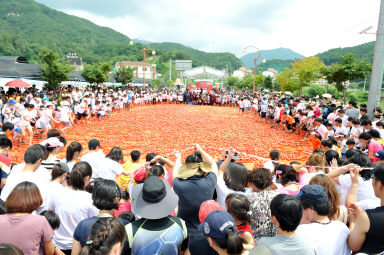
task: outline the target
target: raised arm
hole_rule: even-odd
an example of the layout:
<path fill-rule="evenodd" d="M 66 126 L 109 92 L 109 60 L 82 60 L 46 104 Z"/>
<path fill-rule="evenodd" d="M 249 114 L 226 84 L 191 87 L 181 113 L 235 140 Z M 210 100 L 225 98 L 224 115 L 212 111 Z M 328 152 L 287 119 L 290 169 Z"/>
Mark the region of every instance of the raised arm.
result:
<path fill-rule="evenodd" d="M 346 198 L 345 205 L 348 208 L 350 208 L 351 204 L 355 203 L 357 200 L 357 191 L 359 183 L 359 174 L 357 169 L 354 169 L 350 171 L 350 175 L 352 183 Z"/>
<path fill-rule="evenodd" d="M 172 180 L 176 178 L 178 175 L 179 170 L 182 165 L 181 162 L 181 154 L 178 152 L 176 152 L 175 155 L 176 159 L 172 170 Z"/>
<path fill-rule="evenodd" d="M 202 149 L 200 145 L 196 144 L 195 147 L 196 151 L 200 153 L 204 162 L 208 163 L 211 167 L 211 171 L 217 175 L 218 175 L 218 170 L 217 165 L 214 159 L 206 152 Z"/>
<path fill-rule="evenodd" d="M 229 148 L 231 149 L 228 149 L 228 154 L 225 160 L 224 161 L 220 166 L 219 170 L 218 171 L 218 176 L 220 176 L 224 175 L 225 172 L 229 164 L 234 156 L 236 152 L 233 148 Z"/>

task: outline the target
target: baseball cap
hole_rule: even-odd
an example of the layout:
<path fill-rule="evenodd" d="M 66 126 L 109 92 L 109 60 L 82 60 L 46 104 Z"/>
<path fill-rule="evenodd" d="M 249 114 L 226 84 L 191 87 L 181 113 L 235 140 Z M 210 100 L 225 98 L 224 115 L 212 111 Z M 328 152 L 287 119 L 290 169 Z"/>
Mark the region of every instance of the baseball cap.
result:
<path fill-rule="evenodd" d="M 9 104 L 14 105 L 16 104 L 16 101 L 14 99 L 10 99 L 8 102 Z"/>
<path fill-rule="evenodd" d="M 317 203 L 325 203 L 329 202 L 327 193 L 324 187 L 320 185 L 316 184 L 311 184 L 313 185 L 305 185 L 295 197 L 301 200 L 306 200 L 311 201 Z"/>
<path fill-rule="evenodd" d="M 375 155 L 375 157 L 379 158 L 380 160 L 384 160 L 384 150 L 382 150 L 378 151 Z"/>
<path fill-rule="evenodd" d="M 139 169 L 134 171 L 133 178 L 134 178 L 136 182 L 140 182 L 140 183 L 144 181 L 146 178 L 147 173 L 145 167 L 143 167 Z"/>
<path fill-rule="evenodd" d="M 88 144 L 89 149 L 92 149 L 93 150 L 97 148 L 97 147 L 101 147 L 100 142 L 98 139 L 91 139 Z"/>
<path fill-rule="evenodd" d="M 206 218 L 212 211 L 219 210 L 224 210 L 222 206 L 214 200 L 206 200 L 208 201 L 204 201 L 200 206 L 199 214 L 199 218 L 200 222 L 204 222 Z"/>
<path fill-rule="evenodd" d="M 208 236 L 213 237 L 211 238 L 223 239 L 227 237 L 227 233 L 228 229 L 232 228 L 234 233 L 235 231 L 236 233 L 236 225 L 234 220 L 232 216 L 227 212 L 223 210 L 216 210 L 212 212 L 206 217 L 204 222 L 199 225 L 198 230 Z"/>

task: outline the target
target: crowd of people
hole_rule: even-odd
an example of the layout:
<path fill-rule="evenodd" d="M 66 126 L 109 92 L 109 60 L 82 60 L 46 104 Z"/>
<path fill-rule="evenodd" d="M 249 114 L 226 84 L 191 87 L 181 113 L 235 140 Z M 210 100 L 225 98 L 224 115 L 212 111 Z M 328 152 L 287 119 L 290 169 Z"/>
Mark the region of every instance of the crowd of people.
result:
<path fill-rule="evenodd" d="M 369 119 L 365 105 L 351 101 L 346 105 L 334 99 L 298 98 L 283 94 L 257 94 L 229 91 L 188 90 L 166 89 L 155 91 L 148 89 L 98 89 L 94 88 L 62 90 L 59 95 L 46 90 L 38 91 L 32 87 L 24 92 L 10 90 L 2 95 L 2 133 L 0 139 L 1 192 L 0 197 L 0 254 L 138 254 L 221 254 L 332 254 L 336 255 L 359 254 L 384 254 L 384 184 L 383 115 L 379 109 L 375 110 L 373 122 Z M 67 126 L 106 119 L 117 110 L 128 110 L 139 105 L 151 105 L 164 103 L 211 105 L 239 108 L 240 114 L 255 115 L 255 133 L 258 123 L 271 123 L 271 130 L 284 130 L 289 133 L 305 133 L 304 138 L 313 145 L 313 151 L 306 162 L 281 163 L 279 148 L 270 152 L 270 158 L 260 167 L 250 170 L 241 162 L 240 153 L 230 147 L 222 155 L 218 162 L 197 143 L 187 156 L 177 150 L 171 158 L 152 152 L 144 155 L 138 150 L 132 151 L 125 162 L 122 149 L 117 146 L 106 152 L 97 138 L 89 140 L 87 146 L 75 141 L 68 144 L 64 134 Z M 20 143 L 30 144 L 24 155 L 24 162 L 15 165 L 8 157 L 9 151 Z M 56 156 L 61 152 L 66 152 L 63 160 Z M 87 153 L 83 154 L 84 146 L 88 147 Z"/>

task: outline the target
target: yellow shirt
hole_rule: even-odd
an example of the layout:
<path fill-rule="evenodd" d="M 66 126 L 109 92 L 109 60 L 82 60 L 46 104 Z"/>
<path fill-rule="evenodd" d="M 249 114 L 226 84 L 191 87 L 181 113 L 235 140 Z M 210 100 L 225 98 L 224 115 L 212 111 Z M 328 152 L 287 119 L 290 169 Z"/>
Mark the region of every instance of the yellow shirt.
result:
<path fill-rule="evenodd" d="M 123 164 L 124 171 L 130 173 L 130 175 L 121 175 L 117 176 L 115 180 L 116 182 L 121 188 L 126 189 L 127 189 L 132 179 L 132 178 L 131 174 L 136 170 L 141 168 L 141 165 L 136 163 L 130 162 L 126 162 L 128 163 Z"/>
<path fill-rule="evenodd" d="M 377 142 L 379 142 L 384 148 L 384 140 L 382 139 L 378 139 Z"/>

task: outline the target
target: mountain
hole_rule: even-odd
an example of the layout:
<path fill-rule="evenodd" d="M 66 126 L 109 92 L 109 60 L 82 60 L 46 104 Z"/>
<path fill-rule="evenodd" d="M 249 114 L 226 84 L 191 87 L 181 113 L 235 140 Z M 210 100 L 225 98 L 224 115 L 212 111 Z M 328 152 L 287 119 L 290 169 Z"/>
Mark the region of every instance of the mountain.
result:
<path fill-rule="evenodd" d="M 189 60 L 189 59 L 193 61 L 193 66 L 208 65 L 220 69 L 228 67 L 232 70 L 236 69 L 242 65 L 241 61 L 232 53 L 208 53 L 191 48 L 180 44 L 168 42 L 161 43 L 151 43 L 150 46 L 157 49 L 168 51 L 174 51 L 175 59 L 184 60 Z"/>
<path fill-rule="evenodd" d="M 261 50 L 261 56 L 267 60 L 275 60 L 273 59 L 280 60 L 301 59 L 304 57 L 300 54 L 295 52 L 290 49 L 286 48 L 276 48 L 278 49 L 265 50 Z M 257 52 L 253 52 L 245 55 L 240 58 L 243 64 L 248 68 L 252 68 L 254 67 L 254 63 L 253 62 L 255 57 L 259 57 Z M 261 63 L 261 59 L 256 63 Z"/>
<path fill-rule="evenodd" d="M 372 42 L 371 42 L 359 45 L 353 47 L 339 48 L 332 49 L 316 55 L 317 56 L 327 65 L 329 65 L 340 60 L 340 57 L 349 53 L 353 53 L 355 56 L 357 60 L 363 60 L 372 63 L 373 59 L 375 43 L 375 41 L 374 41 Z"/>
<path fill-rule="evenodd" d="M 75 52 L 81 57 L 85 63 L 93 63 L 103 61 L 109 61 L 114 62 L 124 60 L 140 61 L 143 59 L 142 50 L 143 46 L 140 41 L 130 46 L 130 38 L 109 28 L 99 26 L 85 19 L 63 13 L 47 7 L 32 0 L 0 0 L 0 55 L 21 55 L 26 57 L 32 62 L 38 61 L 38 54 L 42 48 L 50 48 L 56 50 L 63 58 L 66 54 Z M 156 49 L 156 55 L 148 60 L 159 65 L 166 63 L 170 58 L 175 59 L 176 56 L 187 57 L 194 60 L 194 65 L 200 64 L 209 65 L 216 64 L 216 67 L 223 68 L 228 64 L 230 68 L 234 69 L 241 65 L 241 61 L 233 54 L 229 53 L 208 53 L 190 48 L 177 43 L 154 43 L 150 45 Z M 162 70 L 167 70 L 164 64 Z"/>

